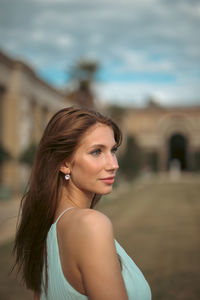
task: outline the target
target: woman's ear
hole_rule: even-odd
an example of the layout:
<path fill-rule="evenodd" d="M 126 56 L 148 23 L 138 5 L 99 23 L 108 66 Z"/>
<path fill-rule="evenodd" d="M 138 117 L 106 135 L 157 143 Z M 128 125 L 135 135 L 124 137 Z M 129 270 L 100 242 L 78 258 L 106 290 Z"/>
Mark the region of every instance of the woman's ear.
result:
<path fill-rule="evenodd" d="M 66 174 L 70 173 L 70 169 L 67 163 L 65 162 L 64 161 L 61 165 L 59 170 L 64 174 Z"/>

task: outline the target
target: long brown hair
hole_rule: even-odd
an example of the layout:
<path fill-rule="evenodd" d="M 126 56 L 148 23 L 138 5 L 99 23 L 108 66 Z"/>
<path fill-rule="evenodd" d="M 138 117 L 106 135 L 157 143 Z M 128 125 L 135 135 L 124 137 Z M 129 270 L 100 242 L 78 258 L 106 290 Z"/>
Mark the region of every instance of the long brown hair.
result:
<path fill-rule="evenodd" d="M 64 175 L 59 171 L 61 163 L 72 156 L 78 146 L 82 136 L 88 128 L 97 123 L 102 123 L 110 126 L 113 130 L 116 143 L 120 145 L 122 137 L 121 132 L 117 125 L 109 118 L 104 116 L 97 112 L 86 109 L 72 107 L 68 107 L 57 112 L 50 120 L 44 132 L 38 147 L 30 179 L 28 190 L 22 199 L 20 208 L 21 216 L 17 231 L 13 250 L 16 256 L 15 265 L 22 274 L 22 279 L 25 283 L 27 288 L 39 293 L 41 292 L 42 272 L 46 258 L 46 239 L 49 229 L 53 222 L 59 199 L 61 187 L 64 183 Z M 91 206 L 92 209 L 98 200 L 94 196 Z"/>

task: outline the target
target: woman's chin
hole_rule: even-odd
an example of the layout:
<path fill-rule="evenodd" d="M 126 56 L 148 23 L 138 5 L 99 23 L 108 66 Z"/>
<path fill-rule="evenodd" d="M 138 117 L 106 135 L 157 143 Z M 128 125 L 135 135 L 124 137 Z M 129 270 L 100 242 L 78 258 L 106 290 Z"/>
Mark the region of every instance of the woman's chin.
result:
<path fill-rule="evenodd" d="M 106 189 L 104 191 L 100 190 L 102 191 L 98 194 L 105 195 L 111 193 L 113 188 L 111 185 L 110 187 Z"/>

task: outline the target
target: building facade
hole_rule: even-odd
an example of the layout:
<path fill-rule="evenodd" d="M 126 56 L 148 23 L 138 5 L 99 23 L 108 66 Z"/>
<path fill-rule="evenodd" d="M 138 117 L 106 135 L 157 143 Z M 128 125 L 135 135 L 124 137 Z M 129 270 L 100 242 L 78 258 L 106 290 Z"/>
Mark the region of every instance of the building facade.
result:
<path fill-rule="evenodd" d="M 15 192 L 20 190 L 27 180 L 26 176 L 28 176 L 27 167 L 19 162 L 19 157 L 28 146 L 33 143 L 38 143 L 44 128 L 47 122 L 54 113 L 60 109 L 71 105 L 65 94 L 51 86 L 37 76 L 33 69 L 23 62 L 21 61 L 15 60 L 0 52 L 0 144 L 10 155 L 10 159 L 1 163 L 0 170 L 0 185 L 10 187 Z"/>
<path fill-rule="evenodd" d="M 156 106 L 143 108 L 137 109 L 129 109 L 125 115 L 123 122 L 123 126 L 126 130 L 127 135 L 133 137 L 136 144 L 143 154 L 141 163 L 143 168 L 149 168 L 154 171 L 167 171 L 175 164 L 183 171 L 200 171 L 200 106 L 192 107 L 175 107 L 167 108 Z"/>
<path fill-rule="evenodd" d="M 32 144 L 37 144 L 41 136 L 45 126 L 52 115 L 61 108 L 76 104 L 83 105 L 75 98 L 67 97 L 65 93 L 54 88 L 38 77 L 32 68 L 23 62 L 18 60 L 13 59 L 1 52 L 0 53 L 0 146 L 4 148 L 10 155 L 10 159 L 6 161 L 0 162 L 0 186 L 8 187 L 14 192 L 18 192 L 23 189 L 28 180 L 30 168 L 20 162 L 20 155 Z M 178 164 L 179 168 L 184 171 L 200 171 L 200 106 L 192 107 L 176 107 L 166 108 L 151 104 L 148 108 L 130 108 L 120 113 L 120 119 L 119 123 L 124 133 L 125 139 L 131 136 L 134 140 L 134 144 L 138 150 L 132 155 L 138 155 L 137 160 L 140 164 L 141 169 L 147 168 L 153 171 L 168 171 L 174 163 Z M 96 104 L 97 109 L 105 113 L 108 111 L 108 108 L 103 108 Z M 89 105 L 94 107 L 94 103 L 90 101 Z M 122 147 L 126 149 L 126 141 Z M 86 102 L 84 106 L 88 106 Z"/>

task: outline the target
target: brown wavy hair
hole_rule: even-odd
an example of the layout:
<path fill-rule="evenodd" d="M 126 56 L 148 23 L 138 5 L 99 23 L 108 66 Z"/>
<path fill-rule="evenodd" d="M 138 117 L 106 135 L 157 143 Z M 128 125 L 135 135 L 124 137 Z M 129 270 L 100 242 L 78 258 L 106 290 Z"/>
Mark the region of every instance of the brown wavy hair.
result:
<path fill-rule="evenodd" d="M 46 272 L 46 280 L 47 278 L 47 270 L 46 261 L 47 257 L 46 250 L 46 238 L 51 225 L 52 225 L 60 196 L 61 187 L 64 183 L 64 175 L 59 171 L 61 163 L 66 159 L 70 159 L 79 145 L 82 135 L 92 126 L 97 123 L 102 123 L 110 126 L 113 130 L 115 140 L 118 146 L 121 144 L 122 136 L 121 132 L 117 125 L 109 118 L 95 111 L 86 109 L 72 107 L 68 107 L 57 112 L 51 119 L 47 125 L 37 149 L 37 151 L 30 178 L 28 190 L 22 198 L 20 208 L 20 218 L 15 239 L 13 251 L 16 257 L 14 268 L 17 267 L 18 272 L 21 272 L 22 278 L 27 288 L 39 293 L 41 292 L 42 276 L 42 272 L 44 265 Z M 90 206 L 93 208 L 98 201 L 99 197 L 95 195 Z"/>

